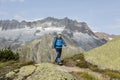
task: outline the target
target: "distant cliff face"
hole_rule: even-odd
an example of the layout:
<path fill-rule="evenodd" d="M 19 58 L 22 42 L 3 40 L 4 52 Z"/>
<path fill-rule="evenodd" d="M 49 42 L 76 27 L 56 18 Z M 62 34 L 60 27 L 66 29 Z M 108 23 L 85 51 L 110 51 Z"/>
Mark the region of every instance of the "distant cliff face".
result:
<path fill-rule="evenodd" d="M 1 19 L 0 24 L 0 42 L 1 44 L 2 42 L 2 46 L 0 43 L 0 49 L 1 48 L 6 47 L 4 46 L 8 46 L 7 44 L 3 44 L 3 43 L 7 43 L 15 49 L 22 45 L 25 45 L 36 39 L 39 39 L 46 34 L 52 34 L 56 32 L 62 32 L 63 34 L 63 35 L 72 40 L 75 40 L 73 41 L 78 43 L 77 44 L 85 50 L 89 50 L 93 48 L 97 47 L 105 43 L 107 41 L 102 40 L 97 37 L 96 36 L 91 30 L 85 22 L 78 22 L 74 20 L 71 20 L 67 18 L 62 19 L 58 19 L 50 17 L 40 20 L 31 22 L 27 22 L 25 21 L 19 22 L 15 20 L 8 20 L 2 21 Z"/>
<path fill-rule="evenodd" d="M 46 62 L 54 62 L 56 55 L 55 51 L 52 50 L 52 45 L 54 37 L 53 35 L 49 34 L 50 35 L 46 35 L 41 38 L 42 39 L 35 40 L 28 44 L 19 48 L 18 50 L 20 54 L 20 60 L 21 62 L 25 62 L 32 61 L 37 63 Z M 79 47 L 77 43 L 73 42 L 73 40 L 69 40 L 68 38 L 64 37 L 64 38 L 66 42 L 69 47 L 67 48 L 64 47 L 63 49 L 62 58 L 73 56 L 74 54 L 78 54 L 83 52 L 84 50 L 80 47 Z"/>

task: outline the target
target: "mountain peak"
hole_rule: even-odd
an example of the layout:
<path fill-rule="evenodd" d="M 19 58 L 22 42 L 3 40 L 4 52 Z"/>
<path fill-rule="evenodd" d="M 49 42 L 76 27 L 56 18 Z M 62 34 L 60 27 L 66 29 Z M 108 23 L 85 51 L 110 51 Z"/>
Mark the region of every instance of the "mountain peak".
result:
<path fill-rule="evenodd" d="M 62 18 L 64 19 L 59 19 L 52 17 L 48 17 L 46 18 L 41 20 L 29 22 L 24 21 L 20 22 L 16 21 L 17 20 L 0 21 L 0 26 L 1 30 L 0 34 L 1 38 L 4 38 L 10 40 L 8 39 L 12 39 L 14 44 L 14 40 L 18 40 L 24 42 L 28 42 L 37 38 L 39 38 L 45 34 L 57 32 L 63 32 L 64 35 L 71 39 L 72 39 L 80 45 L 83 49 L 88 50 L 89 50 L 98 46 L 102 45 L 104 42 L 102 41 L 97 37 L 95 35 L 85 22 L 78 22 L 74 20 L 67 18 L 69 17 Z M 94 44 L 92 45 L 89 44 Z M 8 42 L 10 42 L 9 40 Z"/>
<path fill-rule="evenodd" d="M 48 18 L 44 18 L 43 21 L 55 21 L 59 19 L 52 17 L 46 17 Z"/>
<path fill-rule="evenodd" d="M 66 17 L 59 19 L 61 18 L 50 17 L 46 17 L 48 18 L 45 18 L 39 21 L 62 21 L 60 20 L 67 21 L 75 21 L 69 18 L 67 17 Z M 77 21 L 75 19 L 76 23 Z"/>
<path fill-rule="evenodd" d="M 62 18 L 65 20 L 72 20 L 70 18 L 66 17 Z"/>

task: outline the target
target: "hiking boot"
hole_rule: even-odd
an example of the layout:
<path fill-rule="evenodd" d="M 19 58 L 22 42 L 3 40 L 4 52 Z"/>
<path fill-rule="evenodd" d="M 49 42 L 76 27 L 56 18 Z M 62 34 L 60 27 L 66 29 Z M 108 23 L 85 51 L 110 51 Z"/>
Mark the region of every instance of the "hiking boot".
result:
<path fill-rule="evenodd" d="M 63 65 L 63 63 L 61 62 L 57 63 L 60 65 Z"/>
<path fill-rule="evenodd" d="M 54 63 L 53 61 L 53 64 L 57 64 L 59 63 L 55 61 Z"/>

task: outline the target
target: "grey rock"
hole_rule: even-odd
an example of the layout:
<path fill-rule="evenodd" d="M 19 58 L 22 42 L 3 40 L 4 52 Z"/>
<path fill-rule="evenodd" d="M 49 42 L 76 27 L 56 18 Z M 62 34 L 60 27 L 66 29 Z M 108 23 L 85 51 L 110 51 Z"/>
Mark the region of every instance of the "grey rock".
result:
<path fill-rule="evenodd" d="M 5 75 L 5 78 L 8 78 L 14 80 L 76 80 L 75 77 L 74 77 L 70 74 L 66 72 L 60 70 L 56 68 L 56 66 L 52 64 L 48 63 L 42 63 L 40 64 L 32 65 L 21 67 L 23 68 L 20 68 L 18 73 L 16 73 L 12 71 Z"/>
<path fill-rule="evenodd" d="M 46 35 L 41 38 L 42 39 L 35 40 L 30 43 L 27 45 L 23 46 L 18 49 L 20 56 L 20 60 L 21 62 L 25 62 L 26 60 L 26 62 L 31 61 L 38 63 L 45 62 L 53 62 L 55 59 L 56 55 L 55 51 L 52 50 L 52 45 L 54 37 L 53 35 L 49 34 L 50 35 Z M 73 56 L 73 55 L 81 53 L 84 51 L 81 47 L 79 47 L 77 43 L 73 42 L 73 40 L 69 40 L 68 38 L 64 37 L 65 41 L 66 41 L 68 46 L 69 46 L 69 48 L 65 48 L 65 46 L 63 49 L 62 58 Z"/>

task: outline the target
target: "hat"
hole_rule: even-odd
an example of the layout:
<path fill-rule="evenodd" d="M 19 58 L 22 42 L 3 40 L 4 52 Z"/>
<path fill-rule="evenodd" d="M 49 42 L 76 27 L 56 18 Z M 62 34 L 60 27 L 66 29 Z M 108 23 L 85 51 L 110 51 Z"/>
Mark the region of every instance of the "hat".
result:
<path fill-rule="evenodd" d="M 57 34 L 59 35 L 60 33 L 62 36 L 62 32 L 58 32 Z"/>

